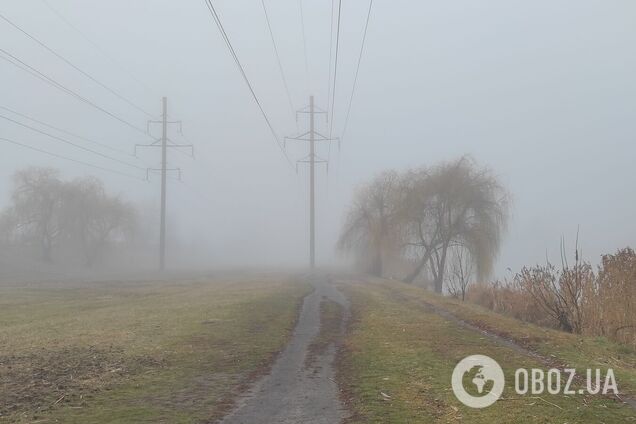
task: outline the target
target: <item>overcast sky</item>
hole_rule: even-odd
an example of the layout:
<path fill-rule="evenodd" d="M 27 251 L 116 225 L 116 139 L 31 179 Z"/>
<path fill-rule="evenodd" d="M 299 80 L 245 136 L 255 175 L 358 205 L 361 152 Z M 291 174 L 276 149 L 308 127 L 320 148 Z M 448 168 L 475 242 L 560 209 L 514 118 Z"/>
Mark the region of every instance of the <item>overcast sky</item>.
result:
<path fill-rule="evenodd" d="M 636 155 L 636 4 L 633 0 L 459 1 L 375 0 L 351 118 L 341 148 L 321 146 L 319 154 L 330 159 L 329 175 L 323 167 L 318 172 L 318 261 L 324 263 L 334 259 L 333 246 L 354 188 L 382 170 L 423 166 L 469 154 L 482 165 L 491 167 L 514 196 L 513 218 L 497 266 L 497 275 L 550 258 L 557 262 L 560 236 L 573 243 L 579 224 L 584 257 L 595 262 L 601 254 L 634 243 L 636 207 L 634 160 Z M 162 96 L 168 96 L 170 119 L 182 120 L 185 137 L 196 145 L 196 161 L 172 150 L 169 165 L 183 168 L 183 183 L 171 180 L 168 195 L 170 232 L 185 244 L 209 246 L 202 253 L 209 266 L 235 264 L 300 264 L 307 259 L 307 172 L 301 164 L 298 174 L 281 153 L 226 48 L 203 0 L 47 0 L 57 14 L 42 0 L 4 0 L 0 9 L 3 15 L 103 83 L 158 118 Z M 143 134 L 2 60 L 0 64 L 0 105 L 120 149 L 119 153 L 84 144 L 142 168 L 158 166 L 159 149 L 140 150 L 138 159 L 129 156 L 135 143 L 153 142 Z M 313 93 L 319 106 L 327 109 L 331 0 L 303 0 L 306 41 L 306 67 L 299 0 L 265 0 L 295 108 L 304 107 Z M 259 99 L 280 138 L 305 128 L 306 120 L 295 121 L 286 95 L 259 0 L 215 0 L 222 21 Z M 87 78 L 0 19 L 1 48 L 103 108 L 144 130 L 148 117 Z M 159 179 L 154 175 L 149 183 L 116 175 L 0 142 L 0 199 L 7 204 L 12 172 L 27 165 L 58 166 L 68 178 L 91 174 L 102 178 L 111 190 L 139 203 L 151 220 L 158 202 Z M 368 6 L 367 0 L 344 0 L 342 8 L 341 37 L 334 117 L 334 135 L 341 135 Z M 143 171 L 65 145 L 0 118 L 0 136 L 86 162 L 144 177 Z M 293 162 L 307 154 L 307 146 L 291 143 L 286 151 Z M 174 142 L 186 142 L 173 126 L 171 136 Z M 329 133 L 323 119 L 319 130 Z M 16 118 L 3 108 L 0 115 Z"/>

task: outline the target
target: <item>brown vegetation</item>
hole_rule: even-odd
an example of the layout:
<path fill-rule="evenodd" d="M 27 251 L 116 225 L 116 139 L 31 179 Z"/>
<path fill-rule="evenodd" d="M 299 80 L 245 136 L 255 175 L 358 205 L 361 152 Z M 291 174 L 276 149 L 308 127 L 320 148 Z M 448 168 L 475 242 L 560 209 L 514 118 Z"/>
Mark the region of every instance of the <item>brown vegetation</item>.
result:
<path fill-rule="evenodd" d="M 0 381 L 2 388 L 3 399 L 0 403 L 0 418 L 28 408 L 43 413 L 61 403 L 66 404 L 70 402 L 77 405 L 83 405 L 103 389 L 147 368 L 161 366 L 160 362 L 150 357 L 129 358 L 124 355 L 121 349 L 110 347 L 104 350 L 90 345 L 89 347 L 67 347 L 58 351 L 50 350 L 38 350 L 19 355 L 0 355 Z"/>
<path fill-rule="evenodd" d="M 573 266 L 564 261 L 561 270 L 550 264 L 522 269 L 511 281 L 497 282 L 491 284 L 474 286 L 468 291 L 467 299 L 496 312 L 502 313 L 524 321 L 573 333 L 600 336 L 636 347 L 636 315 L 633 310 L 636 305 L 636 254 L 632 248 L 625 248 L 613 254 L 604 255 L 596 273 L 590 264 L 577 258 Z"/>

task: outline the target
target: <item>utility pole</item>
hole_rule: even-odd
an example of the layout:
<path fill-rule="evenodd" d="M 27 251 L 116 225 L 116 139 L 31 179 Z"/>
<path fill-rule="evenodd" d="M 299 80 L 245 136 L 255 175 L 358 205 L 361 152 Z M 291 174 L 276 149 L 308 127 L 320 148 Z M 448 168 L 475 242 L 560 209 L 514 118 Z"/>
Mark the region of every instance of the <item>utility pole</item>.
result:
<path fill-rule="evenodd" d="M 309 157 L 310 165 L 310 268 L 315 269 L 315 143 L 314 100 L 314 96 L 310 96 L 310 153 Z"/>
<path fill-rule="evenodd" d="M 298 169 L 298 163 L 305 163 L 309 164 L 310 171 L 309 178 L 309 212 L 310 216 L 309 229 L 309 261 L 311 270 L 315 268 L 315 168 L 316 164 L 325 163 L 328 170 L 328 161 L 316 155 L 316 141 L 323 141 L 329 142 L 340 140 L 337 138 L 329 138 L 319 133 L 315 128 L 315 114 L 324 114 L 327 118 L 327 112 L 316 107 L 314 103 L 314 96 L 310 96 L 309 102 L 309 106 L 297 111 L 297 119 L 299 114 L 309 114 L 309 131 L 301 134 L 295 137 L 285 137 L 285 140 L 305 141 L 309 143 L 309 154 L 305 157 L 297 161 L 297 171 Z"/>
<path fill-rule="evenodd" d="M 194 156 L 194 146 L 191 144 L 179 144 L 171 143 L 168 134 L 168 124 L 179 124 L 179 133 L 182 133 L 182 121 L 169 121 L 167 109 L 167 97 L 162 97 L 162 113 L 160 121 L 148 121 L 147 126 L 147 132 L 150 133 L 150 124 L 162 124 L 162 133 L 161 137 L 151 144 L 139 144 L 135 145 L 135 156 L 137 156 L 137 147 L 161 147 L 161 165 L 160 169 L 152 168 L 147 169 L 146 179 L 149 180 L 150 172 L 155 171 L 161 172 L 161 189 L 160 220 L 159 243 L 159 267 L 162 272 L 165 268 L 166 246 L 166 215 L 167 193 L 167 172 L 177 172 L 181 181 L 181 168 L 167 168 L 167 152 L 168 148 L 187 148 L 191 150 L 191 155 Z"/>
<path fill-rule="evenodd" d="M 166 191 L 167 169 L 167 97 L 162 97 L 162 127 L 161 148 L 162 152 L 161 173 L 161 201 L 160 224 L 160 254 L 159 262 L 160 270 L 165 270 L 165 247 L 166 219 Z"/>

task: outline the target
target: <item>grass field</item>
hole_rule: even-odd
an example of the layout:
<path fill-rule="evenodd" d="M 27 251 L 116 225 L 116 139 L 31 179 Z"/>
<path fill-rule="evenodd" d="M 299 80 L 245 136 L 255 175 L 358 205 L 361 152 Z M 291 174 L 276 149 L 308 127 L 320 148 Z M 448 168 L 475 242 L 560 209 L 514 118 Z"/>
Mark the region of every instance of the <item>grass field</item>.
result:
<path fill-rule="evenodd" d="M 182 423 L 203 422 L 219 416 L 230 404 L 234 395 L 269 364 L 275 354 L 283 347 L 291 332 L 302 297 L 310 290 L 309 286 L 284 276 L 264 275 L 236 278 L 212 278 L 175 282 L 112 282 L 77 284 L 52 284 L 0 287 L 0 422 L 127 423 Z"/>
<path fill-rule="evenodd" d="M 526 340 L 526 345 L 558 360 L 580 367 L 616 365 L 619 389 L 631 388 L 636 375 L 635 354 L 619 346 L 594 339 L 579 338 L 507 321 L 502 317 L 435 296 L 419 288 L 392 281 L 375 280 L 363 283 L 355 280 L 342 280 L 338 285 L 351 299 L 352 320 L 339 364 L 340 380 L 353 413 L 352 423 L 560 423 L 623 423 L 636 422 L 636 411 L 618 401 L 602 397 L 553 395 L 521 396 L 514 393 L 514 370 L 518 368 L 548 368 L 544 362 L 510 346 L 497 343 L 479 332 L 461 325 L 457 321 L 440 316 L 430 305 L 444 306 L 465 320 L 481 320 L 515 338 Z M 492 357 L 500 363 L 506 375 L 506 389 L 501 400 L 489 408 L 478 410 L 465 407 L 455 398 L 450 386 L 452 370 L 461 359 L 472 354 L 482 354 Z"/>
<path fill-rule="evenodd" d="M 494 313 L 477 305 L 463 302 L 453 298 L 438 296 L 430 292 L 426 300 L 432 304 L 444 308 L 460 319 L 487 331 L 509 339 L 520 345 L 549 359 L 559 367 L 568 367 L 580 369 L 595 368 L 603 369 L 612 368 L 616 374 L 621 392 L 636 397 L 636 352 L 631 347 L 614 342 L 602 337 L 583 337 L 564 332 L 541 327 Z"/>

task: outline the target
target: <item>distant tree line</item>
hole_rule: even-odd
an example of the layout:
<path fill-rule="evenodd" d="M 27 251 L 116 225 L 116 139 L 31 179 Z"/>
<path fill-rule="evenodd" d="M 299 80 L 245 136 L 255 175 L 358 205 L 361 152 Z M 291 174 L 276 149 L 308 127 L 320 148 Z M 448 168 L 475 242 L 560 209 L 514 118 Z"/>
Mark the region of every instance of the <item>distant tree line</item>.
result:
<path fill-rule="evenodd" d="M 407 282 L 418 280 L 429 283 L 437 292 L 449 291 L 464 296 L 471 280 L 484 278 L 491 272 L 509 216 L 509 194 L 490 169 L 481 167 L 469 157 L 462 157 L 454 161 L 427 168 L 420 168 L 400 173 L 393 171 L 384 172 L 358 190 L 349 211 L 339 242 L 340 249 L 354 254 L 359 265 L 377 276 L 395 276 Z"/>
<path fill-rule="evenodd" d="M 62 257 L 79 259 L 86 265 L 90 266 L 101 260 L 110 249 L 129 242 L 137 230 L 137 213 L 132 206 L 118 197 L 107 193 L 102 182 L 95 177 L 87 177 L 66 181 L 62 180 L 59 171 L 49 168 L 39 168 L 33 167 L 16 172 L 13 178 L 13 186 L 9 206 L 0 213 L 0 236 L 4 246 L 12 247 L 27 252 L 44 261 L 56 261 Z"/>

